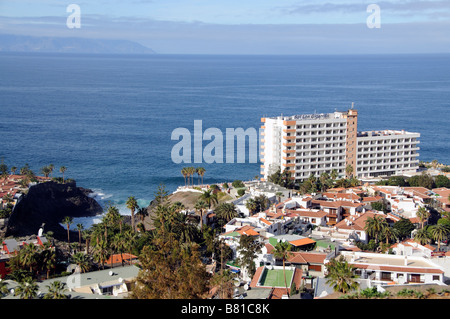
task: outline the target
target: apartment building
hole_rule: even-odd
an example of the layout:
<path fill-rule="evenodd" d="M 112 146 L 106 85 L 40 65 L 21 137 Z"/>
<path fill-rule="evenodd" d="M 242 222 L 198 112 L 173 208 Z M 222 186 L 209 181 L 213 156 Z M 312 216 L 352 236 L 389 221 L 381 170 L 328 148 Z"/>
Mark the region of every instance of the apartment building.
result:
<path fill-rule="evenodd" d="M 418 170 L 418 148 L 420 133 L 387 130 L 381 131 L 359 132 L 357 123 L 358 119 L 358 111 L 352 108 L 346 112 L 341 112 L 287 116 L 269 117 L 262 118 L 261 135 L 261 171 L 262 179 L 265 180 L 278 169 L 291 171 L 291 176 L 300 182 L 308 178 L 312 174 L 318 177 L 324 172 L 331 173 L 332 170 L 336 170 L 341 178 L 346 175 L 345 169 L 349 164 L 353 169 L 353 175 L 359 178 L 394 175 Z"/>

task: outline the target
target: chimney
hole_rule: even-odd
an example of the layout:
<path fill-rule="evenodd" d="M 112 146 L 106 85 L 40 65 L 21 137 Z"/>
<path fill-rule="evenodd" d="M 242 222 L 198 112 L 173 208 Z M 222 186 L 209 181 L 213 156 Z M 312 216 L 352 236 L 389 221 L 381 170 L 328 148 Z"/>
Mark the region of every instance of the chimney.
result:
<path fill-rule="evenodd" d="M 404 265 L 405 266 L 409 265 L 408 264 L 408 260 L 406 255 L 405 254 Z"/>

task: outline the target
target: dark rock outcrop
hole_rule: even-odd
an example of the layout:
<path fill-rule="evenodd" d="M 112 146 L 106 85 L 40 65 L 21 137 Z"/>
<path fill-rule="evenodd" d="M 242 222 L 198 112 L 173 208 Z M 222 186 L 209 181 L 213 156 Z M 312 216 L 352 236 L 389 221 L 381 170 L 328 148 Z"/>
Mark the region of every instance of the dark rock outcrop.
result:
<path fill-rule="evenodd" d="M 51 231 L 54 233 L 54 237 L 59 240 L 67 240 L 67 229 L 59 225 L 65 216 L 76 217 L 81 217 L 94 216 L 101 213 L 103 209 L 97 201 L 89 196 L 90 191 L 79 187 L 74 183 L 61 184 L 51 181 L 49 182 L 41 183 L 30 187 L 28 193 L 22 197 L 16 205 L 12 214 L 9 219 L 6 236 L 26 236 L 38 233 L 39 228 L 44 224 L 44 232 Z M 78 239 L 78 232 L 71 232 L 71 242 Z"/>

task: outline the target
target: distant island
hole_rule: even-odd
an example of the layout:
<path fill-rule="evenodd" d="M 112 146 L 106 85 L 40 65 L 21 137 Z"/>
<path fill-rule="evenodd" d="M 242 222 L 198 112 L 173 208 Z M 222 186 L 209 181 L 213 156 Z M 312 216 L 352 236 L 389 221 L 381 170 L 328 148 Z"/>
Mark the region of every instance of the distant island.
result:
<path fill-rule="evenodd" d="M 0 34 L 0 52 L 28 52 L 63 53 L 79 53 L 102 54 L 154 54 L 155 51 L 136 42 L 125 40 L 99 39 L 52 37 L 39 37 L 19 35 L 4 34 Z"/>

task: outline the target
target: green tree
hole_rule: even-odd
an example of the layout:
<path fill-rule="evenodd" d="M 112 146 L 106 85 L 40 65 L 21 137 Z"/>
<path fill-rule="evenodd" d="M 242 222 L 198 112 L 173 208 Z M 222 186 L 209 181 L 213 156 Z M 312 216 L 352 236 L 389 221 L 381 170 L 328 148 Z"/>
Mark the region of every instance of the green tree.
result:
<path fill-rule="evenodd" d="M 236 207 L 233 203 L 221 203 L 216 207 L 214 211 L 216 215 L 220 222 L 221 227 L 222 226 L 224 225 L 234 218 L 238 216 L 238 213 Z"/>
<path fill-rule="evenodd" d="M 218 198 L 216 194 L 212 192 L 212 189 L 208 189 L 210 190 L 206 190 L 201 194 L 199 198 L 204 201 L 208 204 L 208 208 L 211 208 L 211 205 L 215 205 L 218 204 Z"/>
<path fill-rule="evenodd" d="M 183 167 L 181 170 L 181 174 L 182 174 L 185 180 L 185 188 L 187 185 L 187 180 L 188 172 L 186 167 Z"/>
<path fill-rule="evenodd" d="M 50 274 L 50 272 L 56 268 L 57 263 L 55 250 L 49 247 L 43 250 L 40 254 L 40 264 L 42 268 L 46 273 L 47 279 L 49 278 Z"/>
<path fill-rule="evenodd" d="M 435 177 L 435 184 L 436 188 L 441 188 L 445 187 L 446 188 L 450 188 L 450 180 L 447 176 L 443 175 L 439 175 Z"/>
<path fill-rule="evenodd" d="M 430 175 L 425 173 L 421 173 L 423 174 L 413 176 L 408 179 L 408 182 L 410 186 L 415 187 L 422 187 L 430 189 L 434 188 L 435 185 L 433 177 Z"/>
<path fill-rule="evenodd" d="M 60 281 L 54 281 L 48 285 L 47 286 L 48 292 L 44 295 L 43 299 L 69 299 L 69 296 L 63 293 L 66 291 L 65 284 Z"/>
<path fill-rule="evenodd" d="M 38 290 L 39 290 L 38 286 L 34 280 L 30 277 L 28 277 L 19 283 L 19 286 L 15 288 L 15 290 L 14 295 L 20 297 L 20 299 L 33 299 L 37 297 Z"/>
<path fill-rule="evenodd" d="M 334 181 L 338 178 L 339 174 L 337 170 L 335 169 L 333 169 L 330 174 L 330 178 Z"/>
<path fill-rule="evenodd" d="M 127 199 L 126 204 L 127 208 L 130 209 L 131 215 L 131 222 L 132 230 L 135 231 L 135 221 L 134 214 L 137 209 L 139 209 L 139 207 L 136 198 L 133 196 L 131 196 Z"/>
<path fill-rule="evenodd" d="M 100 240 L 98 244 L 95 245 L 93 249 L 94 257 L 95 261 L 101 264 L 102 269 L 106 268 L 104 267 L 105 263 L 111 255 L 111 251 L 109 246 L 106 241 L 107 240 Z"/>
<path fill-rule="evenodd" d="M 19 257 L 20 262 L 23 267 L 28 267 L 31 274 L 34 270 L 39 260 L 39 254 L 37 246 L 32 243 L 26 245 L 20 250 Z"/>
<path fill-rule="evenodd" d="M 77 265 L 81 273 L 89 272 L 90 271 L 92 267 L 92 263 L 90 258 L 89 255 L 86 254 L 82 252 L 77 252 L 71 256 L 71 262 Z"/>
<path fill-rule="evenodd" d="M 398 238 L 398 230 L 392 227 L 386 226 L 388 227 L 384 227 L 383 231 L 383 235 L 386 241 L 386 244 L 389 244 L 390 241 L 395 240 Z"/>
<path fill-rule="evenodd" d="M 414 235 L 414 240 L 422 245 L 424 245 L 430 243 L 431 239 L 427 230 L 428 229 L 422 228 L 416 231 Z"/>
<path fill-rule="evenodd" d="M 291 254 L 290 252 L 292 247 L 290 243 L 286 241 L 280 241 L 275 245 L 274 249 L 273 254 L 276 259 L 280 259 L 282 260 L 283 268 L 283 272 L 285 284 L 286 292 L 289 298 L 289 293 L 287 285 L 286 273 L 285 268 L 285 262 L 290 258 Z"/>
<path fill-rule="evenodd" d="M 353 170 L 354 172 L 353 166 L 349 164 L 349 165 L 346 166 L 345 171 L 347 177 L 349 178 L 353 176 Z"/>
<path fill-rule="evenodd" d="M 47 166 L 45 166 L 41 168 L 41 173 L 46 177 L 48 177 L 50 175 L 51 171 L 49 167 Z"/>
<path fill-rule="evenodd" d="M 327 273 L 325 276 L 327 284 L 329 284 L 333 286 L 334 291 L 340 292 L 345 294 L 352 290 L 358 289 L 359 285 L 355 280 L 356 276 L 355 277 L 354 271 L 355 267 L 347 262 L 341 254 L 340 259 L 333 258 L 326 265 Z"/>
<path fill-rule="evenodd" d="M 218 295 L 221 296 L 221 299 L 231 299 L 235 286 L 234 287 L 234 282 L 235 274 L 233 273 L 228 269 L 221 269 L 219 272 L 215 273 L 210 282 L 213 287 L 218 287 Z"/>
<path fill-rule="evenodd" d="M 204 214 L 207 210 L 209 206 L 207 202 L 201 199 L 200 199 L 195 203 L 194 208 L 196 210 L 200 217 L 200 228 L 204 227 L 203 226 L 203 218 Z"/>
<path fill-rule="evenodd" d="M 251 236 L 244 235 L 240 236 L 238 253 L 240 257 L 236 260 L 239 265 L 246 270 L 251 279 L 256 271 L 256 267 L 254 261 L 258 253 L 260 253 L 262 248 L 262 244 L 253 237 Z"/>
<path fill-rule="evenodd" d="M 144 246 L 139 257 L 139 272 L 134 282 L 134 286 L 130 297 L 133 299 L 201 299 L 205 298 L 208 291 L 209 275 L 206 271 L 206 267 L 201 260 L 200 253 L 196 244 L 185 247 L 175 240 L 169 240 L 166 233 L 161 233 L 160 236 L 155 237 L 151 245 Z"/>
<path fill-rule="evenodd" d="M 401 218 L 401 220 L 397 222 L 393 225 L 394 228 L 398 230 L 398 235 L 400 240 L 402 240 L 406 238 L 410 238 L 411 234 L 411 233 L 415 228 L 415 227 L 410 220 L 405 218 Z"/>
<path fill-rule="evenodd" d="M 67 231 L 68 242 L 70 245 L 70 226 L 73 222 L 73 218 L 69 216 L 67 216 L 63 218 L 62 223 L 66 225 Z"/>
<path fill-rule="evenodd" d="M 425 227 L 424 226 L 424 222 L 427 221 L 430 216 L 430 214 L 428 210 L 425 207 L 421 206 L 418 210 L 416 214 L 419 219 L 421 223 L 421 228 Z"/>
<path fill-rule="evenodd" d="M 77 228 L 79 236 L 79 250 L 81 250 L 81 245 L 82 231 L 84 228 L 84 226 L 80 223 L 78 223 L 77 226 Z"/>
<path fill-rule="evenodd" d="M 376 216 L 372 217 L 368 217 L 366 220 L 365 226 L 364 228 L 368 235 L 375 238 L 375 242 L 378 243 L 378 239 L 380 234 L 382 234 L 384 230 L 388 227 L 388 225 L 385 218 Z"/>
<path fill-rule="evenodd" d="M 438 224 L 430 227 L 430 233 L 432 237 L 437 243 L 438 247 L 438 251 L 440 251 L 440 245 L 443 240 L 448 238 L 448 237 L 450 233 L 450 229 L 446 226 L 442 224 Z"/>
<path fill-rule="evenodd" d="M 119 233 L 114 235 L 111 245 L 113 249 L 116 253 L 120 254 L 122 266 L 124 266 L 124 263 L 123 254 L 126 250 L 127 247 L 126 242 L 126 236 L 121 233 Z"/>
<path fill-rule="evenodd" d="M 67 169 L 67 167 L 63 166 L 61 166 L 60 169 L 60 173 L 62 173 L 63 183 L 65 183 L 64 175 Z"/>
<path fill-rule="evenodd" d="M 201 177 L 201 183 L 203 186 L 203 179 L 205 172 L 206 171 L 204 167 L 198 167 L 196 170 L 197 174 Z"/>

